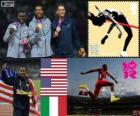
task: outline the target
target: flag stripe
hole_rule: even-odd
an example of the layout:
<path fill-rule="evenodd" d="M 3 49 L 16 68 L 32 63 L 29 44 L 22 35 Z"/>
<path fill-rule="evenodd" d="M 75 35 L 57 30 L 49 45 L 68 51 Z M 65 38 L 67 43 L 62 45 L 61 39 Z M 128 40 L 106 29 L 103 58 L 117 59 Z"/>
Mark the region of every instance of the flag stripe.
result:
<path fill-rule="evenodd" d="M 67 91 L 67 59 L 42 59 L 41 62 L 41 66 L 42 68 L 40 69 L 41 81 L 41 93 L 40 91 L 41 97 L 49 97 L 49 112 L 49 116 L 65 116 L 67 115 L 67 106 L 66 108 L 67 103 L 66 99 Z M 41 109 L 41 112 L 44 112 L 44 109 Z M 43 106 L 46 107 L 48 111 L 48 107 L 47 106 Z M 44 116 L 48 116 L 48 115 L 41 115 Z M 48 103 L 46 102 L 44 101 L 44 103 Z"/>
<path fill-rule="evenodd" d="M 44 93 L 46 94 L 41 93 L 41 96 L 66 96 L 68 94 L 48 94 Z"/>
<path fill-rule="evenodd" d="M 41 93 L 45 93 L 45 92 L 49 94 L 49 93 L 53 93 L 52 92 L 56 94 L 57 92 L 58 94 L 61 93 L 66 94 L 68 92 L 65 90 L 66 91 L 62 90 L 48 90 L 50 91 L 46 90 L 42 90 Z"/>
<path fill-rule="evenodd" d="M 0 101 L 1 101 L 12 104 L 12 101 L 3 97 L 0 96 Z"/>
<path fill-rule="evenodd" d="M 50 116 L 58 116 L 58 97 L 50 97 L 50 108 L 49 106 L 50 112 Z"/>
<path fill-rule="evenodd" d="M 4 84 L 2 84 L 4 83 L 0 81 L 0 87 L 2 87 L 8 90 L 9 90 L 13 91 L 12 87 L 8 86 Z"/>
<path fill-rule="evenodd" d="M 51 62 L 67 62 L 67 59 L 62 59 L 56 58 L 58 59 L 51 59 Z"/>
<path fill-rule="evenodd" d="M 13 104 L 13 88 L 12 87 L 5 84 L 0 80 L 0 101 L 2 101 L 8 103 Z M 36 115 L 37 116 L 39 116 L 39 112 L 35 109 L 35 105 L 34 107 L 30 102 L 30 113 L 32 113 Z"/>
<path fill-rule="evenodd" d="M 40 93 L 45 94 L 56 94 L 56 95 L 60 93 L 60 92 L 62 93 L 60 94 L 65 94 L 67 92 L 61 92 L 61 91 L 59 92 L 60 91 L 54 92 L 48 92 L 44 91 Z"/>
<path fill-rule="evenodd" d="M 67 65 L 67 62 L 63 62 L 57 61 L 55 62 L 51 62 L 51 65 L 61 65 L 59 66 L 63 65 L 63 66 Z"/>
<path fill-rule="evenodd" d="M 66 74 L 41 74 L 42 78 L 44 76 L 57 76 L 55 77 L 59 76 L 57 77 L 66 76 L 68 75 Z"/>
<path fill-rule="evenodd" d="M 62 79 L 53 79 L 52 77 L 52 80 L 57 81 L 61 81 L 59 80 L 64 81 L 62 80 L 67 81 L 66 77 L 65 79 L 60 78 Z"/>
<path fill-rule="evenodd" d="M 8 93 L 13 94 L 13 89 L 11 90 L 5 88 L 0 86 L 0 90 L 3 91 L 7 92 Z"/>
<path fill-rule="evenodd" d="M 49 116 L 50 112 L 49 114 L 49 97 L 43 96 L 41 96 L 41 116 Z"/>
<path fill-rule="evenodd" d="M 51 74 L 66 74 L 68 72 L 66 71 L 42 71 L 41 74 L 46 74 L 44 73 Z"/>
<path fill-rule="evenodd" d="M 66 68 L 41 68 L 41 71 L 60 71 L 58 70 L 62 71 L 66 71 L 68 69 Z"/>
<path fill-rule="evenodd" d="M 68 67 L 65 65 L 52 65 L 52 68 L 64 68 Z M 66 70 L 67 69 L 65 69 L 65 70 Z"/>
<path fill-rule="evenodd" d="M 0 88 L 0 94 L 3 94 L 8 96 L 13 97 L 13 95 L 4 91 L 3 92 Z"/>
<path fill-rule="evenodd" d="M 58 113 L 59 111 L 58 116 L 67 116 L 67 97 L 65 96 L 60 96 L 58 101 L 59 103 L 59 110 Z"/>
<path fill-rule="evenodd" d="M 52 80 L 53 82 L 51 83 L 57 83 L 55 84 L 60 83 L 62 83 L 67 84 L 67 80 L 60 80 L 62 81 L 56 80 Z"/>
<path fill-rule="evenodd" d="M 67 88 L 41 88 L 42 92 L 44 90 L 49 90 L 47 91 L 52 90 L 67 90 Z"/>

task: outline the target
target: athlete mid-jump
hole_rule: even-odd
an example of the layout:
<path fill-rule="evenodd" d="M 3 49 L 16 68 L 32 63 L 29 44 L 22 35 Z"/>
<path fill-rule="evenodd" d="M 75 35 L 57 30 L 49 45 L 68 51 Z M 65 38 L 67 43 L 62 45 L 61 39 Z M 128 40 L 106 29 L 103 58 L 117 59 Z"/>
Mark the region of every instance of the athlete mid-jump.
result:
<path fill-rule="evenodd" d="M 122 12 L 117 11 L 109 9 L 105 9 L 105 10 L 101 12 L 99 8 L 96 5 L 95 7 L 99 12 L 98 16 L 96 16 L 92 13 L 89 12 L 88 15 L 88 19 L 90 19 L 92 21 L 93 25 L 98 26 L 102 26 L 106 21 L 107 20 L 108 20 L 113 23 L 111 24 L 107 33 L 101 41 L 101 44 L 104 44 L 113 28 L 116 27 L 119 32 L 118 37 L 119 38 L 121 38 L 122 34 L 122 32 L 120 28 L 120 26 L 122 26 L 126 32 L 127 34 L 127 35 L 123 49 L 123 51 L 121 51 L 120 55 L 126 57 L 124 56 L 128 56 L 127 55 L 126 51 L 131 39 L 132 39 L 133 35 L 132 32 L 131 27 L 128 26 L 129 24 L 126 18 Z M 120 25 L 120 24 L 124 24 L 125 25 Z"/>
<path fill-rule="evenodd" d="M 115 81 L 115 78 L 110 74 L 109 73 L 107 70 L 107 65 L 105 64 L 101 67 L 103 68 L 96 69 L 92 69 L 86 72 L 81 72 L 82 76 L 83 75 L 94 72 L 98 72 L 99 74 L 97 82 L 96 80 L 96 84 L 95 89 L 93 94 L 91 91 L 87 88 L 89 87 L 85 87 L 85 88 L 87 91 L 89 95 L 93 101 L 97 98 L 102 87 L 105 87 L 110 86 L 111 90 L 111 102 L 114 102 L 119 100 L 120 98 L 115 97 L 114 94 L 114 83 L 110 82 L 106 80 L 106 76 L 108 76 L 114 80 L 117 85 L 118 83 L 116 79 Z"/>

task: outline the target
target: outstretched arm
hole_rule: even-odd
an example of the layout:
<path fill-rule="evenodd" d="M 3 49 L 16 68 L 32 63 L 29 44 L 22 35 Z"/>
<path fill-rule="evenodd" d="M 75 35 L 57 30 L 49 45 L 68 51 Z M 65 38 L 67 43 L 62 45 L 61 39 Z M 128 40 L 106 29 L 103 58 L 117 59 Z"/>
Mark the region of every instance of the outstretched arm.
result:
<path fill-rule="evenodd" d="M 114 80 L 117 85 L 118 83 L 118 82 L 111 74 L 107 72 L 107 74 L 110 78 Z"/>
<path fill-rule="evenodd" d="M 86 72 L 81 72 L 82 75 L 90 73 L 99 71 L 99 69 L 92 69 Z"/>
<path fill-rule="evenodd" d="M 95 7 L 99 12 L 100 13 L 101 13 L 100 9 L 95 5 Z"/>

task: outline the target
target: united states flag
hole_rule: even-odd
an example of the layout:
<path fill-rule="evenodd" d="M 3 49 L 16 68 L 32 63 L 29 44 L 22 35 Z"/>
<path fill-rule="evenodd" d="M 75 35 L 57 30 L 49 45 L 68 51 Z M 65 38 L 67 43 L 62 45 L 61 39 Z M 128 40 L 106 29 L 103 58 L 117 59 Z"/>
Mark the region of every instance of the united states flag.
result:
<path fill-rule="evenodd" d="M 13 104 L 13 87 L 7 85 L 3 83 L 3 82 L 0 78 L 0 101 L 2 101 L 8 103 Z M 34 106 L 31 102 L 30 105 L 30 113 L 34 114 L 35 116 L 39 116 L 40 115 L 38 110 L 37 110 L 36 106 Z"/>
<path fill-rule="evenodd" d="M 46 60 L 42 60 L 41 77 L 41 95 L 44 96 L 42 95 L 48 96 L 52 96 L 67 95 L 67 77 L 66 79 L 67 75 L 67 60 L 65 59 L 50 59 Z"/>
<path fill-rule="evenodd" d="M 42 116 L 66 116 L 67 114 L 67 80 L 67 59 L 41 59 L 41 108 Z"/>

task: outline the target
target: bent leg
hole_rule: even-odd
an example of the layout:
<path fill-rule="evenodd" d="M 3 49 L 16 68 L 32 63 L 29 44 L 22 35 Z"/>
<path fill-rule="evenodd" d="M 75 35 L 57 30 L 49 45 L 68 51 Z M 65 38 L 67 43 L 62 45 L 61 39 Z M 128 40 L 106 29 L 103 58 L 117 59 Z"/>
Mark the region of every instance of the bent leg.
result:
<path fill-rule="evenodd" d="M 127 35 L 124 46 L 123 51 L 126 51 L 131 39 L 132 39 L 133 35 L 132 32 L 131 27 L 125 26 L 123 26 L 124 30 L 126 31 Z M 129 25 L 129 24 L 125 16 L 123 15 L 121 15 L 118 20 L 121 24 L 122 23 Z"/>

